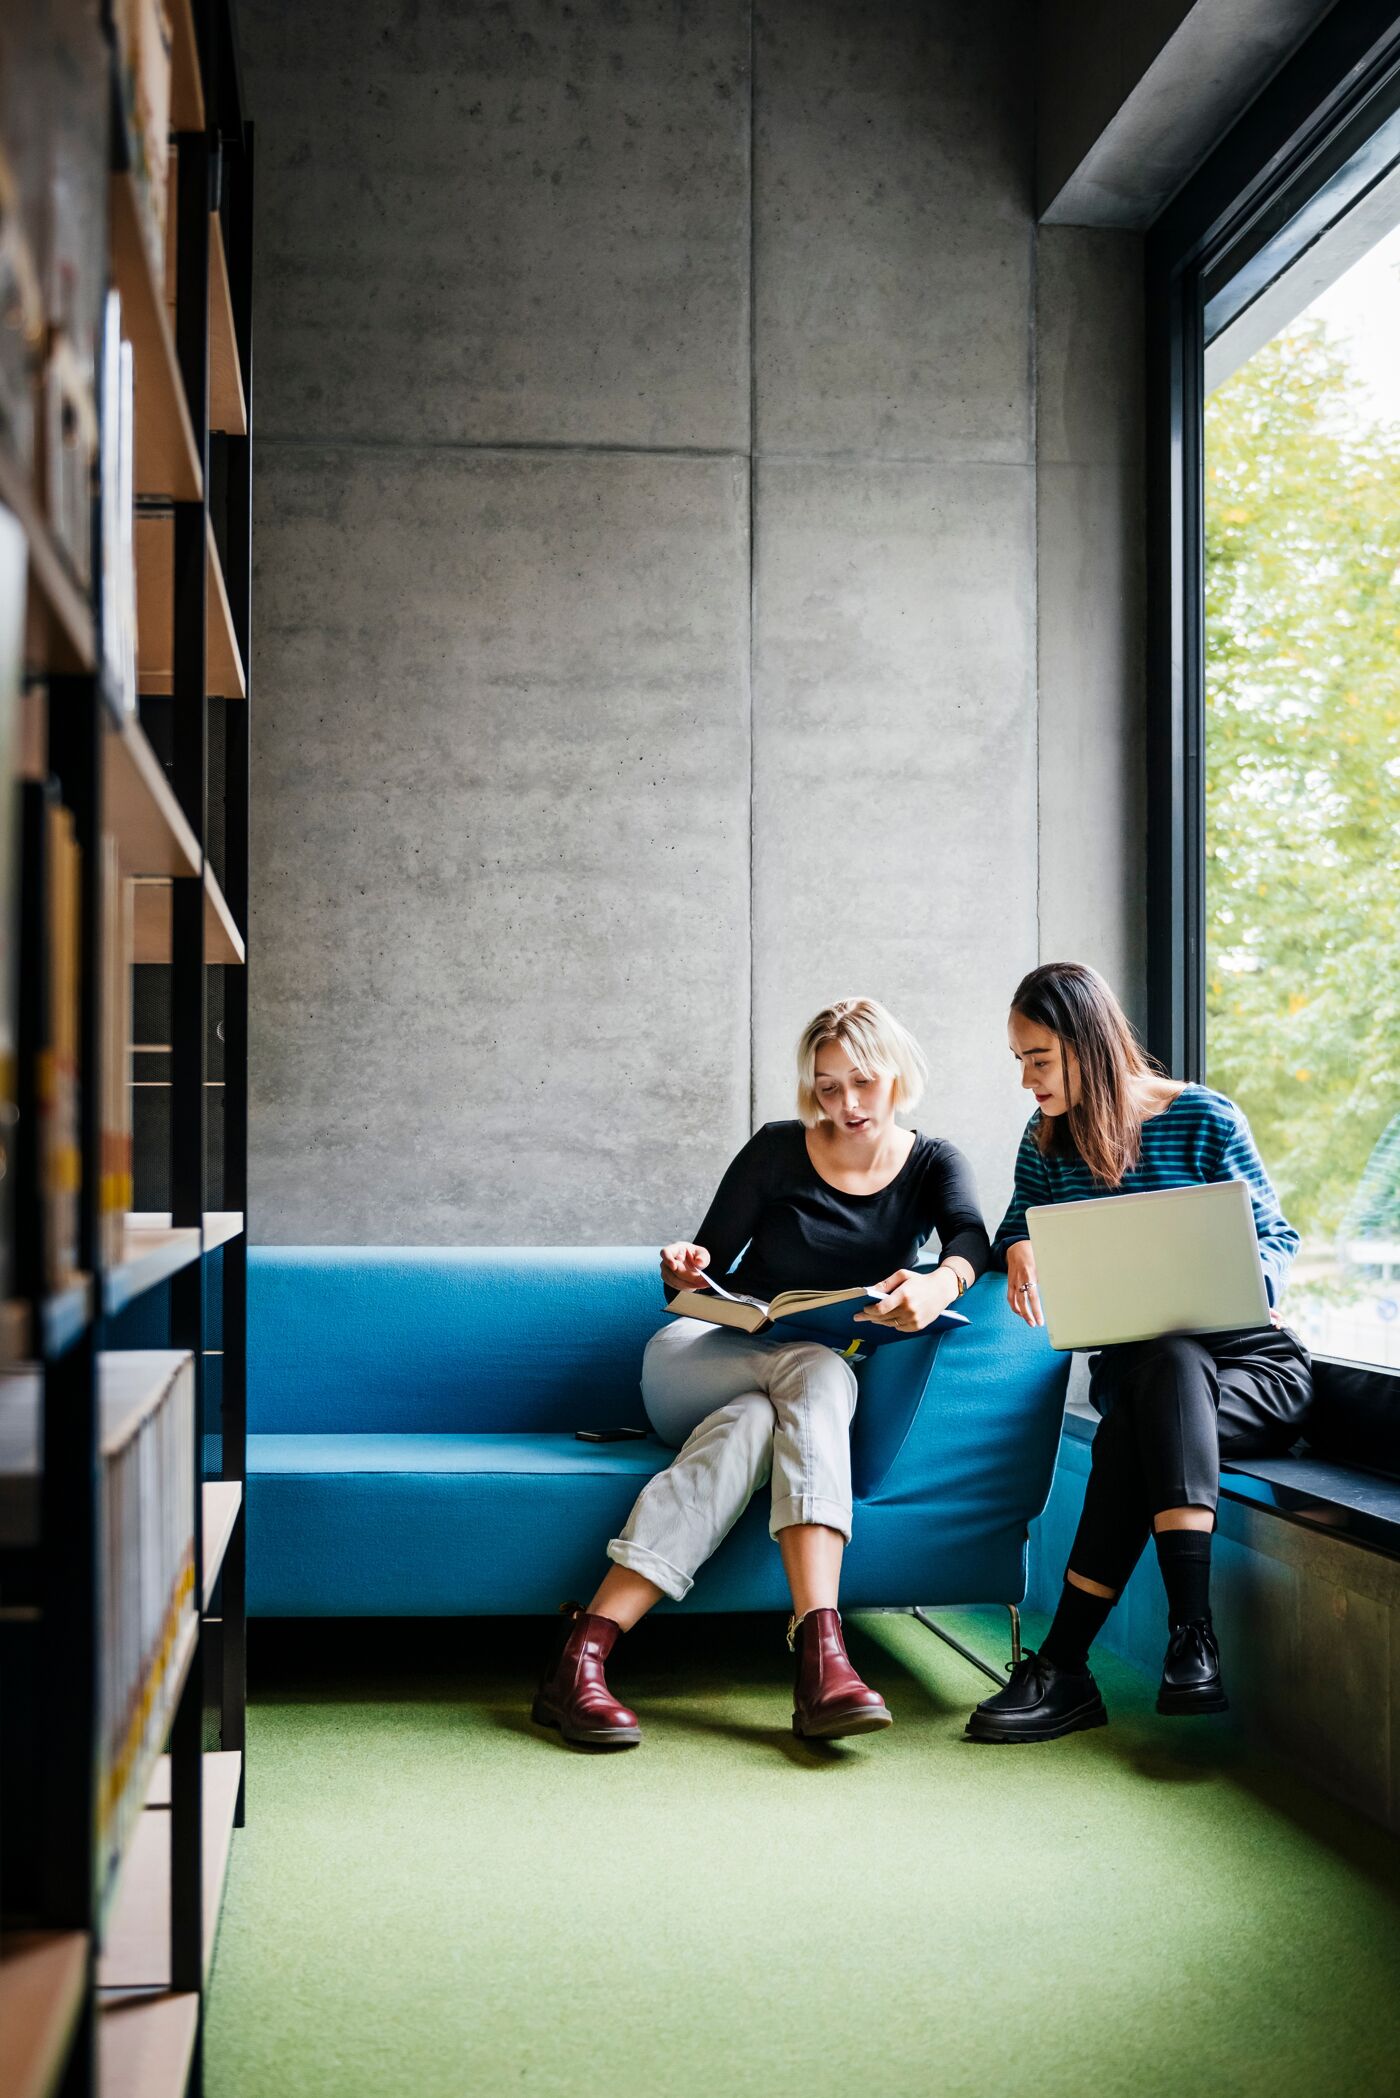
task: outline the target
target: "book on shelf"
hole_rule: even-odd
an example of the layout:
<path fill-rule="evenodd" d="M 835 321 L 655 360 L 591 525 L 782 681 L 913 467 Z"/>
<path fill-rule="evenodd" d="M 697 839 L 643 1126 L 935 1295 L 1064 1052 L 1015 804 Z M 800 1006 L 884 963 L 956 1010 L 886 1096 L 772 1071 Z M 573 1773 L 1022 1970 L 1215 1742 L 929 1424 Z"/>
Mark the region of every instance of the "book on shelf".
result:
<path fill-rule="evenodd" d="M 97 358 L 107 273 L 108 109 L 111 90 L 110 57 L 98 0 L 48 0 L 45 6 L 18 10 L 36 20 L 28 59 L 30 91 L 43 96 L 47 138 L 46 233 L 43 274 L 47 347 L 41 379 L 37 457 L 39 493 L 51 531 L 79 585 L 86 589 L 92 581 L 92 475 L 97 443 Z"/>
<path fill-rule="evenodd" d="M 136 1816 L 141 1812 L 154 1759 L 161 1752 L 173 1713 L 180 1666 L 200 1603 L 194 1561 L 195 1428 L 193 1359 L 186 1351 L 128 1351 L 101 1355 L 98 1360 L 100 1637 L 99 1658 L 99 1837 L 108 1870 L 118 1861 Z M 20 1370 L 0 1377 L 0 1549 L 30 1549 L 42 1537 L 43 1400 L 40 1373 Z"/>
<path fill-rule="evenodd" d="M 195 1430 L 193 1360 L 187 1352 L 132 1351 L 103 1355 L 99 1364 L 103 1474 L 102 1564 L 107 1664 L 101 1704 L 104 1772 L 99 1804 L 99 1831 L 112 1862 L 119 1857 L 133 1818 L 141 1812 L 151 1765 L 160 1752 L 173 1714 L 180 1656 L 200 1603 L 194 1559 Z"/>
<path fill-rule="evenodd" d="M 25 859 L 42 873 L 42 950 L 33 971 L 34 1033 L 38 1056 L 33 1086 L 38 1110 L 37 1167 L 45 1216 L 41 1287 L 50 1292 L 63 1289 L 79 1273 L 79 1206 L 82 1178 L 80 1125 L 81 1087 L 89 1080 L 80 1067 L 79 1034 L 83 973 L 81 950 L 81 855 L 72 814 L 59 801 L 54 783 L 26 779 L 21 789 L 26 835 Z M 132 1089 L 131 1084 L 135 881 L 123 872 L 117 838 L 105 833 L 100 840 L 100 978 L 96 985 L 99 1034 L 96 1184 L 99 1258 L 109 1267 L 122 1260 L 126 1218 L 133 1201 Z"/>
<path fill-rule="evenodd" d="M 100 1007 L 102 1025 L 99 1208 L 100 1255 L 105 1266 L 117 1265 L 122 1257 L 126 1216 L 133 1199 L 131 1049 L 134 930 L 134 882 L 122 874 L 116 838 L 107 833 L 102 840 L 102 981 Z"/>
<path fill-rule="evenodd" d="M 29 233 L 35 201 L 27 198 L 13 150 L 14 126 L 6 121 L 14 93 L 6 94 L 5 30 L 0 24 L 0 444 L 30 480 L 34 464 L 35 397 L 44 339 L 44 308 L 40 273 Z"/>
<path fill-rule="evenodd" d="M 39 494 L 50 529 L 79 585 L 86 590 L 91 582 L 91 537 L 92 477 L 98 446 L 97 414 L 91 372 L 70 336 L 54 332 L 42 372 L 39 435 Z"/>
<path fill-rule="evenodd" d="M 0 5 L 0 317 L 0 442 L 31 485 L 34 479 L 38 382 L 46 336 L 49 140 L 45 114 L 51 74 L 51 39 L 41 7 Z"/>
<path fill-rule="evenodd" d="M 888 1295 L 870 1286 L 831 1290 L 787 1290 L 769 1300 L 733 1293 L 717 1281 L 709 1280 L 704 1288 L 680 1291 L 667 1307 L 672 1314 L 754 1334 L 767 1333 L 780 1324 L 793 1339 L 811 1338 L 846 1349 L 876 1347 L 968 1325 L 966 1316 L 949 1310 L 915 1334 L 856 1320 L 857 1313 L 888 1301 Z"/>
<path fill-rule="evenodd" d="M 78 1215 L 81 1174 L 78 1061 L 81 968 L 80 855 L 72 813 L 51 795 L 44 796 L 48 877 L 46 890 L 48 975 L 47 1021 L 37 1086 L 45 1206 L 47 1283 L 51 1290 L 62 1289 L 78 1271 Z"/>
<path fill-rule="evenodd" d="M 104 324 L 101 401 L 102 454 L 101 463 L 101 531 L 105 662 L 109 681 L 125 715 L 134 718 L 137 712 L 137 646 L 134 547 L 134 365 L 131 345 L 123 339 L 120 294 L 113 289 L 108 295 Z"/>
<path fill-rule="evenodd" d="M 125 135 L 137 195 L 140 224 L 155 280 L 160 283 L 164 272 L 171 187 L 168 170 L 173 52 L 172 23 L 163 0 L 113 0 L 112 11 Z"/>
<path fill-rule="evenodd" d="M 17 519 L 0 506 L 0 778 L 7 790 L 0 794 L 0 1302 L 9 1298 L 14 1287 L 13 1234 L 14 1171 L 13 1150 L 17 1120 L 17 1081 L 16 946 L 18 927 L 18 797 L 13 783 L 17 774 L 27 600 L 27 542 Z"/>

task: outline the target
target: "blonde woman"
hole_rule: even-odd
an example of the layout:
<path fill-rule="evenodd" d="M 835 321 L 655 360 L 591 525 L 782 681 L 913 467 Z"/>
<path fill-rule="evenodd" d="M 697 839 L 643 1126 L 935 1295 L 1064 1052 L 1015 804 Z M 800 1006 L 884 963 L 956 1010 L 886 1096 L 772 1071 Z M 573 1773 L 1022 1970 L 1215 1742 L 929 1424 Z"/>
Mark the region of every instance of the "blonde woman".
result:
<path fill-rule="evenodd" d="M 570 1605 L 560 1650 L 535 1699 L 533 1717 L 575 1743 L 625 1747 L 640 1740 L 637 1718 L 608 1689 L 603 1667 L 614 1645 L 664 1595 L 680 1601 L 759 1487 L 771 1478 L 771 1525 L 792 1593 L 797 1674 L 793 1728 L 801 1736 L 830 1739 L 886 1727 L 892 1718 L 879 1695 L 863 1684 L 846 1655 L 837 1603 L 842 1556 L 851 1533 L 850 1425 L 858 1396 L 854 1371 L 834 1348 L 676 1318 L 652 1336 L 642 1363 L 642 1401 L 654 1432 L 680 1454 L 643 1489 L 621 1533 L 606 1548 L 613 1565 L 585 1611 Z M 930 1325 L 982 1272 L 989 1244 L 968 1164 L 952 1143 L 899 1126 L 895 1116 L 918 1105 L 928 1073 L 912 1036 L 878 1002 L 857 998 L 826 1007 L 804 1030 L 797 1049 L 799 1119 L 765 1124 L 728 1167 L 695 1241 L 675 1241 L 660 1251 L 661 1278 L 668 1294 L 703 1285 L 707 1271 L 742 1293 L 767 1300 L 786 1288 L 837 1288 L 876 1283 L 890 1298 L 861 1317 L 911 1333 Z M 915 1273 L 910 1265 L 933 1234 L 941 1246 L 937 1269 Z"/>

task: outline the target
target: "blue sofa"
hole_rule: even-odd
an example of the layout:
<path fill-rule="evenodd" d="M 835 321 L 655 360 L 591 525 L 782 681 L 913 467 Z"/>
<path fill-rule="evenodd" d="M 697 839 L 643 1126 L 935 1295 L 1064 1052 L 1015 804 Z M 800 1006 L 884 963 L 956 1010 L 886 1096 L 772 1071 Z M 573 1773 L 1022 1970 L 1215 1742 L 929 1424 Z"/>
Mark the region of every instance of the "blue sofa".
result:
<path fill-rule="evenodd" d="M 655 1439 L 586 1445 L 574 1429 L 646 1424 L 638 1391 L 642 1346 L 664 1317 L 654 1249 L 416 1249 L 257 1247 L 249 1253 L 248 1610 L 259 1615 L 425 1615 L 549 1613 L 568 1597 L 588 1598 L 605 1568 L 604 1552 L 645 1479 L 673 1454 Z M 988 1276 L 963 1300 L 968 1328 L 883 1349 L 864 1363 L 852 1444 L 857 1507 L 842 1587 L 848 1606 L 1020 1602 L 1025 1590 L 1027 1526 L 1047 1501 L 1058 1446 L 1068 1361 L 1008 1313 L 1002 1277 Z M 787 1594 L 762 1492 L 698 1580 L 683 1608 L 713 1611 L 786 1610 Z"/>

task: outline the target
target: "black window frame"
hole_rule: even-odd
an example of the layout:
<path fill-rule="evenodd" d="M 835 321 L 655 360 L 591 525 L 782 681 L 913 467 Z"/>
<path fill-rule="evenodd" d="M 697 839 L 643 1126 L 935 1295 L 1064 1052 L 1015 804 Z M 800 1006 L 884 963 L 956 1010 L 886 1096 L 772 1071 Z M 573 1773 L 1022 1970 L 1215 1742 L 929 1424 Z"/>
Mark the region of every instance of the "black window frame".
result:
<path fill-rule="evenodd" d="M 1305 203 L 1322 196 L 1365 137 L 1400 108 L 1400 13 L 1395 0 L 1339 0 L 1157 218 L 1146 237 L 1148 580 L 1147 627 L 1147 1046 L 1174 1077 L 1199 1081 L 1205 1078 L 1205 653 L 1203 437 L 1206 298 L 1280 237 Z M 1287 264 L 1276 248 L 1270 280 Z M 1302 254 L 1316 233 L 1297 241 Z"/>

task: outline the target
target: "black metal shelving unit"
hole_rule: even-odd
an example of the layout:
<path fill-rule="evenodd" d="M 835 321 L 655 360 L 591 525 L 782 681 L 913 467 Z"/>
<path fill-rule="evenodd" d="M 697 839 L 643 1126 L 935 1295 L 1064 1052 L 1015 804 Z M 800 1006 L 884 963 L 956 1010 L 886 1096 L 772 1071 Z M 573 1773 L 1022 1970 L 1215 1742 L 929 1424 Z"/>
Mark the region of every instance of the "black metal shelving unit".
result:
<path fill-rule="evenodd" d="M 31 666 L 47 684 L 46 772 L 74 821 L 81 854 L 78 1279 L 56 1295 L 45 1288 L 45 1192 L 37 1136 L 45 934 L 43 825 L 29 825 L 20 864 L 19 1114 L 14 1212 L 16 1298 L 4 1308 L 12 1347 L 42 1382 L 42 1459 L 38 1540 L 0 1559 L 0 1655 L 9 1655 L 11 1721 L 0 1763 L 0 1817 L 8 1852 L 33 1858 L 33 1876 L 0 1880 L 0 2098 L 12 2087 L 82 2098 L 173 2098 L 201 2092 L 204 1995 L 232 1831 L 245 1820 L 245 1588 L 248 807 L 251 609 L 253 132 L 244 112 L 232 0 L 170 0 L 175 55 L 172 132 L 179 159 L 167 233 L 176 250 L 174 321 L 140 238 L 114 45 L 110 105 L 109 280 L 117 284 L 137 369 L 137 598 L 170 596 L 169 649 L 142 647 L 139 720 L 125 718 L 104 666 L 102 584 L 79 591 L 18 467 L 0 453 L 0 501 L 20 518 L 29 546 Z M 99 1388 L 104 1356 L 133 1347 L 189 1351 L 195 1374 L 193 1633 L 171 1664 L 179 1685 L 168 1741 L 118 1865 L 109 1867 L 99 1835 L 101 1603 Z M 117 834 L 125 873 L 137 878 L 134 965 L 170 1031 L 136 1058 L 169 1113 L 138 1129 L 136 1206 L 118 1260 L 105 1260 L 99 1215 L 103 832 Z M 168 1957 L 144 1970 L 153 1916 Z"/>

